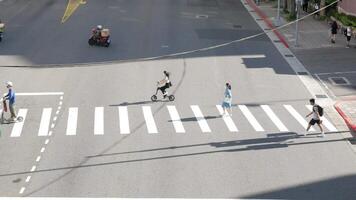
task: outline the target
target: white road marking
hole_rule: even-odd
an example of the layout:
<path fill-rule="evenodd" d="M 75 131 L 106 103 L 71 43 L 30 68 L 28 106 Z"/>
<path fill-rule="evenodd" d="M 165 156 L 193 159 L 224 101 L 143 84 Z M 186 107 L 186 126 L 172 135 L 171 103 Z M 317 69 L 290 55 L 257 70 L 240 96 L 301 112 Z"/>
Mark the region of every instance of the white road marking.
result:
<path fill-rule="evenodd" d="M 42 114 L 38 136 L 47 136 L 48 134 L 49 127 L 51 116 L 52 108 L 44 108 L 42 112 Z"/>
<path fill-rule="evenodd" d="M 245 105 L 240 105 L 238 106 L 240 110 L 241 110 L 243 114 L 247 119 L 252 126 L 256 131 L 260 132 L 264 131 L 264 130 L 261 125 L 260 125 L 256 119 Z"/>
<path fill-rule="evenodd" d="M 24 187 L 22 187 L 19 192 L 21 194 L 23 194 L 26 188 Z"/>
<path fill-rule="evenodd" d="M 120 131 L 121 134 L 130 134 L 129 122 L 128 113 L 127 107 L 123 106 L 118 106 L 119 113 L 119 117 Z"/>
<path fill-rule="evenodd" d="M 43 146 L 40 151 L 42 154 L 45 150 L 45 148 Z"/>
<path fill-rule="evenodd" d="M 61 100 L 59 103 L 60 107 L 63 103 Z"/>
<path fill-rule="evenodd" d="M 49 131 L 49 134 L 47 135 L 51 136 L 52 135 L 52 131 Z"/>
<path fill-rule="evenodd" d="M 185 133 L 185 130 L 180 118 L 180 117 L 177 110 L 175 106 L 167 106 L 167 108 L 169 112 L 172 122 L 176 132 L 179 133 Z"/>
<path fill-rule="evenodd" d="M 19 109 L 18 116 L 24 117 L 22 118 L 24 119 L 20 122 L 17 122 L 15 123 L 11 133 L 10 137 L 20 137 L 21 135 L 22 130 L 23 128 L 24 122 L 26 118 L 27 112 L 29 110 L 25 109 Z"/>
<path fill-rule="evenodd" d="M 200 127 L 203 133 L 204 132 L 211 132 L 211 130 L 199 107 L 200 106 L 195 105 L 191 105 L 191 108 L 195 116 Z"/>
<path fill-rule="evenodd" d="M 238 132 L 238 130 L 236 126 L 231 117 L 227 115 L 223 115 L 224 113 L 223 109 L 221 105 L 216 105 L 217 108 L 221 116 L 222 115 L 224 116 L 222 117 L 230 132 Z"/>
<path fill-rule="evenodd" d="M 41 158 L 41 156 L 37 156 L 36 161 L 37 162 L 39 162 Z"/>
<path fill-rule="evenodd" d="M 49 139 L 46 139 L 45 142 L 46 146 L 49 142 Z"/>
<path fill-rule="evenodd" d="M 104 133 L 104 107 L 96 107 L 95 110 L 94 128 L 94 135 L 103 135 Z"/>
<path fill-rule="evenodd" d="M 143 106 L 142 108 L 144 116 L 146 122 L 147 130 L 148 128 L 148 133 L 152 134 L 153 133 L 158 133 L 156 125 L 154 119 L 151 109 L 151 107 L 149 106 Z"/>
<path fill-rule="evenodd" d="M 32 176 L 27 176 L 26 180 L 25 181 L 26 183 L 30 181 L 31 177 Z"/>
<path fill-rule="evenodd" d="M 53 121 L 56 121 L 57 120 L 57 116 L 56 115 L 53 119 Z"/>
<path fill-rule="evenodd" d="M 35 165 L 33 166 L 32 167 L 30 171 L 33 172 L 36 170 L 36 166 Z"/>
<path fill-rule="evenodd" d="M 68 113 L 68 119 L 67 124 L 66 135 L 76 135 L 77 124 L 78 114 L 78 108 L 76 107 L 71 107 L 73 108 L 69 108 Z"/>
<path fill-rule="evenodd" d="M 51 125 L 51 129 L 52 129 L 56 126 L 55 125 L 53 122 Z"/>
<path fill-rule="evenodd" d="M 52 96 L 58 95 L 62 95 L 65 93 L 61 92 L 36 92 L 38 93 L 34 92 L 36 93 L 16 93 L 16 96 L 49 96 L 54 95 Z"/>
<path fill-rule="evenodd" d="M 336 127 L 327 119 L 323 116 L 321 117 L 322 123 L 329 131 L 336 132 L 338 131 Z M 307 108 L 311 111 L 312 111 L 312 106 L 310 105 L 306 105 Z"/>
<path fill-rule="evenodd" d="M 284 106 L 291 115 L 302 125 L 304 129 L 306 129 L 308 124 L 308 123 L 294 108 L 290 105 L 284 105 Z M 310 130 L 311 131 L 315 131 L 315 130 L 312 126 Z"/>
<path fill-rule="evenodd" d="M 261 105 L 261 107 L 272 121 L 280 131 L 284 132 L 288 132 L 289 130 L 287 128 L 276 115 L 268 105 Z"/>

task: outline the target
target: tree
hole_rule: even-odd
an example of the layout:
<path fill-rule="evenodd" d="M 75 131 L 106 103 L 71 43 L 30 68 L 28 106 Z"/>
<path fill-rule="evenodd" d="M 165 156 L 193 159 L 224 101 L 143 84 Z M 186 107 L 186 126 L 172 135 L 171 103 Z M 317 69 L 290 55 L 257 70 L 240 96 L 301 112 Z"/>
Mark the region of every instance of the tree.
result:
<path fill-rule="evenodd" d="M 325 7 L 326 4 L 326 0 L 321 0 L 320 3 L 320 8 L 321 8 Z M 324 9 L 320 11 L 320 16 L 325 16 L 325 9 Z"/>

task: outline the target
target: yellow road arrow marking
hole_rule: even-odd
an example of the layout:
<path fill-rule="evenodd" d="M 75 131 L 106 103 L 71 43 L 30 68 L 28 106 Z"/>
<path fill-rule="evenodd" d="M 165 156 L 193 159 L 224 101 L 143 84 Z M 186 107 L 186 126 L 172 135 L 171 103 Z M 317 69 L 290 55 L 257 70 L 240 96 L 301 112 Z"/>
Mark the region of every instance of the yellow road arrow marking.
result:
<path fill-rule="evenodd" d="M 66 10 L 62 18 L 61 22 L 63 23 L 68 20 L 68 19 L 76 10 L 80 5 L 85 4 L 86 4 L 86 0 L 68 0 L 68 2 Z"/>

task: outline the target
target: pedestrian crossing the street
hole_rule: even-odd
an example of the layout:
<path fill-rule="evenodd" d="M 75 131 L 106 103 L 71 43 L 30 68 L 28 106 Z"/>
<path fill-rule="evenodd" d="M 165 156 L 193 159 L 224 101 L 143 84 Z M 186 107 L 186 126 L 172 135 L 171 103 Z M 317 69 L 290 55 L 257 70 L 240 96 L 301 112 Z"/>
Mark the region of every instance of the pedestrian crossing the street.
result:
<path fill-rule="evenodd" d="M 305 131 L 309 120 L 304 117 L 313 108 L 309 105 L 296 106 L 288 105 L 258 105 L 256 109 L 252 109 L 247 105 L 237 105 L 237 108 L 233 108 L 234 115 L 223 115 L 223 109 L 221 105 L 217 105 L 213 107 L 202 107 L 198 105 L 191 105 L 186 107 L 185 112 L 180 112 L 178 108 L 174 105 L 166 105 L 160 112 L 166 118 L 163 120 L 157 117 L 153 106 L 141 106 L 131 107 L 127 106 L 107 107 L 93 107 L 92 116 L 86 114 L 80 115 L 86 108 L 74 107 L 70 107 L 64 110 L 62 122 L 65 126 L 64 130 L 53 130 L 68 136 L 74 136 L 79 135 L 78 128 L 82 126 L 94 128 L 89 134 L 99 136 L 109 134 L 114 131 L 105 128 L 109 123 L 114 125 L 117 129 L 116 133 L 124 135 L 132 133 L 131 121 L 139 115 L 145 124 L 145 132 L 150 135 L 155 135 L 160 133 L 160 126 L 165 123 L 172 127 L 174 132 L 178 134 L 187 133 L 191 132 L 192 126 L 200 129 L 194 129 L 194 131 L 198 130 L 203 134 L 213 134 L 218 131 L 221 132 L 221 125 L 226 127 L 226 132 L 236 133 L 245 132 L 254 132 L 258 133 L 269 132 L 274 132 Z M 44 108 L 36 112 L 41 113 L 35 116 L 31 116 L 32 109 L 28 108 L 22 108 L 18 110 L 18 116 L 23 117 L 23 121 L 7 125 L 11 129 L 9 136 L 14 138 L 23 136 L 23 131 L 30 118 L 32 125 L 37 123 L 37 136 L 49 136 L 49 129 L 55 124 L 51 124 L 52 116 L 52 108 Z M 336 128 L 324 115 L 322 118 L 325 129 L 330 132 L 337 132 Z M 108 113 L 116 113 L 114 117 L 107 117 Z M 214 112 L 216 116 L 212 117 L 205 114 L 210 113 Z M 181 116 L 187 116 L 187 108 L 189 112 L 189 117 L 181 119 Z M 90 120 L 79 120 L 84 117 L 92 119 Z M 26 130 L 26 135 L 35 133 Z M 246 127 L 250 127 L 250 130 L 246 131 Z M 262 114 L 266 120 L 262 120 Z M 316 131 L 313 127 L 310 131 Z"/>

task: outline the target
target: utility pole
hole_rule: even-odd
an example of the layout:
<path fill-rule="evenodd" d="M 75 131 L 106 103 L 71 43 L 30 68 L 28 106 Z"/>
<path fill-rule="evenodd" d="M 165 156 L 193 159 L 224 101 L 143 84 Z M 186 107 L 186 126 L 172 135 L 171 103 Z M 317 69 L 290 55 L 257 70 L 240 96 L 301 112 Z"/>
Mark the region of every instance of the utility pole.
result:
<path fill-rule="evenodd" d="M 299 8 L 301 1 L 302 0 L 296 0 L 295 4 L 296 2 L 296 30 L 295 35 L 296 41 L 295 39 L 295 44 L 296 48 L 298 46 L 299 34 L 299 26 L 298 28 L 299 20 Z"/>
<path fill-rule="evenodd" d="M 280 1 L 282 0 L 278 0 L 277 7 L 277 18 L 275 22 L 275 24 L 277 27 L 280 26 L 280 22 L 281 24 L 280 19 Z"/>

